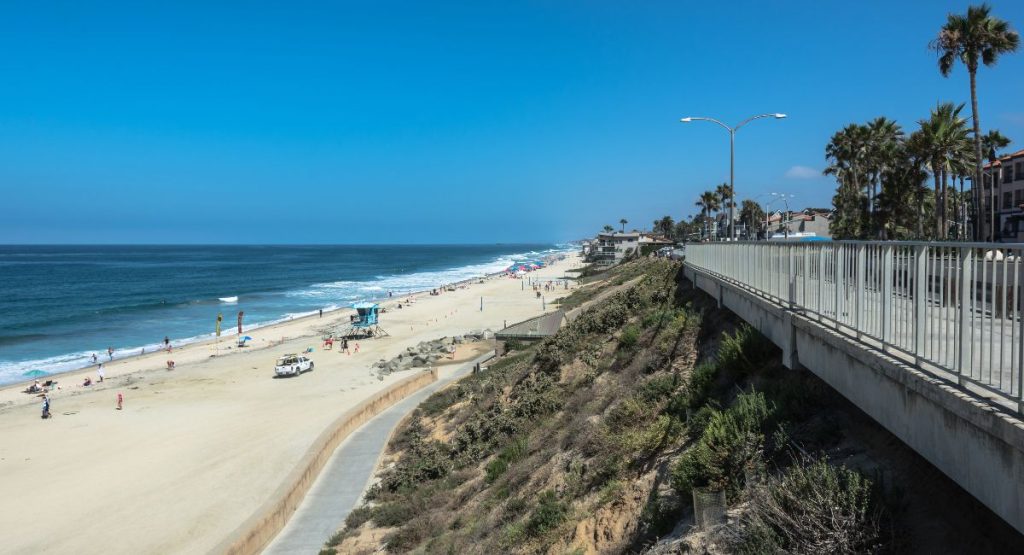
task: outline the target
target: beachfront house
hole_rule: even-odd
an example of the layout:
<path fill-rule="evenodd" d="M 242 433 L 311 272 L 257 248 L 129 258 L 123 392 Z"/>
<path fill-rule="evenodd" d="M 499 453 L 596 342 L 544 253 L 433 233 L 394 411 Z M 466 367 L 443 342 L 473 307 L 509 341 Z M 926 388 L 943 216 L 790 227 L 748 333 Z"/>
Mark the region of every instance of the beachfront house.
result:
<path fill-rule="evenodd" d="M 625 258 L 637 252 L 639 247 L 640 233 L 634 232 L 615 232 L 611 233 L 600 233 L 591 248 L 590 259 L 595 265 L 613 265 L 619 263 Z"/>

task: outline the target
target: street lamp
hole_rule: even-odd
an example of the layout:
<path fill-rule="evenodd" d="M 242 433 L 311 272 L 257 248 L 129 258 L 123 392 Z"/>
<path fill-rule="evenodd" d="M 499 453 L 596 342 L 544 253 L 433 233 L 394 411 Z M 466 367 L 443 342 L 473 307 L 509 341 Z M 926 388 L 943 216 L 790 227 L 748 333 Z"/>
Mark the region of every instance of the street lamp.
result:
<path fill-rule="evenodd" d="M 734 209 L 735 203 L 734 174 L 734 141 L 736 131 L 746 124 L 754 120 L 764 118 L 784 119 L 788 115 L 781 113 L 770 113 L 753 116 L 741 122 L 734 127 L 729 126 L 716 119 L 708 117 L 685 117 L 680 119 L 681 122 L 688 123 L 695 121 L 709 121 L 717 124 L 728 131 L 730 135 L 730 166 L 729 231 L 729 235 L 731 240 L 735 241 Z"/>
<path fill-rule="evenodd" d="M 766 203 L 766 207 L 776 200 L 780 200 L 785 204 L 786 211 L 784 216 L 788 217 L 790 210 L 788 203 L 788 199 L 795 198 L 795 195 L 782 193 L 769 193 L 774 199 Z M 784 231 L 784 235 L 788 240 L 788 223 L 784 218 L 780 218 L 780 224 L 782 224 Z M 768 235 L 768 213 L 766 209 L 766 240 Z"/>

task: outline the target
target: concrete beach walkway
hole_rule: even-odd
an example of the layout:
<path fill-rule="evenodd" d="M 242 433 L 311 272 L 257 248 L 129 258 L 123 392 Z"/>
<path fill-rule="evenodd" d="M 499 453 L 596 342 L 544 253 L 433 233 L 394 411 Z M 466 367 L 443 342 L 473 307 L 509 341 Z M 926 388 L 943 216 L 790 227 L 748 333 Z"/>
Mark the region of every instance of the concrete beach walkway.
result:
<path fill-rule="evenodd" d="M 264 554 L 315 554 L 322 548 L 324 543 L 338 528 L 360 500 L 372 477 L 392 431 L 404 417 L 432 394 L 456 380 L 470 374 L 475 364 L 483 362 L 495 356 L 493 350 L 450 370 L 440 367 L 438 380 L 417 391 L 376 416 L 354 432 L 339 446 L 285 527 L 264 550 Z"/>

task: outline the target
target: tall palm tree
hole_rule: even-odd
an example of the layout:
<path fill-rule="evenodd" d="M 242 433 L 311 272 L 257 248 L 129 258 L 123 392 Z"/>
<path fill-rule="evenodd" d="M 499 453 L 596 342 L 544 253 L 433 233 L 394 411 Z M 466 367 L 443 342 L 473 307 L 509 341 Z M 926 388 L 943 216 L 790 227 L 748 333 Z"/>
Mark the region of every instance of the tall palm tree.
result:
<path fill-rule="evenodd" d="M 605 233 L 609 233 L 613 232 L 614 228 L 610 225 L 606 224 L 603 228 L 603 230 Z"/>
<path fill-rule="evenodd" d="M 621 218 L 619 222 L 621 226 L 621 230 L 624 234 L 624 227 L 628 222 L 625 218 Z"/>
<path fill-rule="evenodd" d="M 864 221 L 867 217 L 863 192 L 867 189 L 864 177 L 867 164 L 867 146 L 869 135 L 867 127 L 856 124 L 850 124 L 833 135 L 825 150 L 828 164 L 823 174 L 835 176 L 839 184 L 834 203 L 836 207 L 836 216 L 830 224 L 834 235 L 839 238 L 861 238 L 864 227 Z"/>
<path fill-rule="evenodd" d="M 734 207 L 732 199 L 732 192 L 728 183 L 721 183 L 716 188 L 714 192 L 718 197 L 720 210 L 727 210 L 731 207 Z M 732 230 L 733 222 L 728 222 L 726 225 L 728 230 Z"/>
<path fill-rule="evenodd" d="M 884 117 L 879 117 L 866 124 L 867 137 L 865 155 L 870 176 L 869 183 L 868 205 L 871 225 L 875 227 L 872 232 L 882 232 L 885 226 L 878 222 L 875 215 L 877 202 L 876 198 L 882 186 L 881 180 L 886 171 L 895 164 L 898 149 L 904 137 L 902 129 L 896 122 Z"/>
<path fill-rule="evenodd" d="M 1008 138 L 1004 136 L 997 130 L 991 130 L 981 138 L 983 153 L 990 163 L 995 162 L 1000 156 L 999 151 L 1007 147 L 1012 142 Z M 990 229 L 994 231 L 996 224 L 996 193 L 997 179 L 992 172 L 989 187 L 990 202 L 989 205 Z M 981 189 L 977 194 L 981 195 Z M 994 172 L 994 165 L 991 171 Z"/>
<path fill-rule="evenodd" d="M 965 105 L 955 106 L 949 102 L 939 104 L 931 111 L 929 119 L 919 121 L 919 133 L 916 137 L 918 150 L 926 160 L 934 180 L 936 212 L 936 237 L 942 239 L 948 237 L 947 212 L 947 177 L 958 168 L 964 152 L 964 145 L 968 143 L 970 134 L 965 119 L 959 115 Z"/>
<path fill-rule="evenodd" d="M 657 228 L 660 228 L 661 231 L 667 239 L 672 240 L 674 236 L 675 223 L 673 217 L 666 215 L 662 219 L 657 221 Z"/>
<path fill-rule="evenodd" d="M 706 191 L 700 195 L 700 196 L 695 204 L 701 208 L 704 215 L 705 227 L 707 231 L 707 236 L 710 237 L 710 216 L 711 212 L 719 209 L 718 196 L 714 191 Z"/>
<path fill-rule="evenodd" d="M 966 15 L 948 14 L 946 23 L 940 30 L 938 36 L 930 45 L 939 55 L 939 69 L 943 76 L 949 76 L 957 60 L 965 65 L 969 73 L 974 139 L 974 148 L 973 189 L 979 189 L 978 184 L 982 183 L 982 151 L 980 119 L 978 105 L 976 75 L 980 62 L 989 67 L 995 64 L 1000 55 L 1016 51 L 1019 45 L 1019 34 L 1010 28 L 1008 22 L 990 15 L 991 8 L 987 3 L 979 6 L 969 6 Z"/>

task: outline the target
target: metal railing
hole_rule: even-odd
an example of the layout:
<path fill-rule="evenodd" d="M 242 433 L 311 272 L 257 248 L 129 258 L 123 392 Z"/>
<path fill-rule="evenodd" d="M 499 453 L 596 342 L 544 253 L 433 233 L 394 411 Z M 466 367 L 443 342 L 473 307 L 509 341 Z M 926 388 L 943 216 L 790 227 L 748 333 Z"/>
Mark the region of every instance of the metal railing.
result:
<path fill-rule="evenodd" d="M 869 242 L 837 241 L 805 243 L 708 243 L 688 245 L 686 264 L 814 319 L 849 336 L 900 358 L 922 370 L 965 386 L 971 383 L 1015 405 L 1018 412 L 1024 413 L 1024 248 L 980 243 Z"/>

